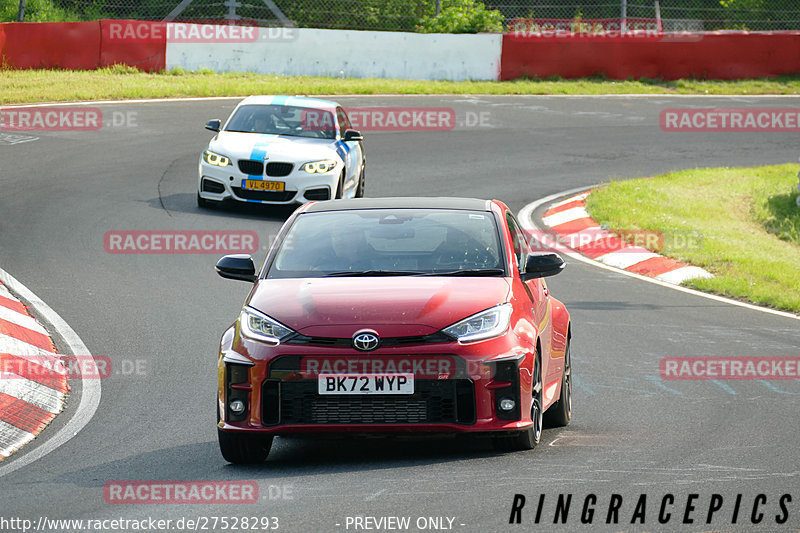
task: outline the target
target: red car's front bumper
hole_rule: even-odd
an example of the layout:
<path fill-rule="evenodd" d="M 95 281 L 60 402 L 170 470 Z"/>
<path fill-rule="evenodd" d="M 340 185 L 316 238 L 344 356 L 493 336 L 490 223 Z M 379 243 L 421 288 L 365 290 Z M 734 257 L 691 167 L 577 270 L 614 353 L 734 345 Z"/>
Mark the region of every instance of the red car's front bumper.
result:
<path fill-rule="evenodd" d="M 388 346 L 367 353 L 359 352 L 348 346 L 285 343 L 271 346 L 241 337 L 233 326 L 223 336 L 218 367 L 220 430 L 271 435 L 298 433 L 376 433 L 417 432 L 446 433 L 511 431 L 525 429 L 531 425 L 531 386 L 535 347 L 527 346 L 511 331 L 498 338 L 466 345 L 451 341 Z M 414 394 L 408 395 L 320 395 L 317 390 L 317 375 L 325 369 L 347 369 L 411 371 L 414 375 Z M 245 403 L 245 411 L 238 415 L 230 409 L 231 402 L 238 399 Z M 500 399 L 513 399 L 515 407 L 510 410 L 500 408 Z"/>

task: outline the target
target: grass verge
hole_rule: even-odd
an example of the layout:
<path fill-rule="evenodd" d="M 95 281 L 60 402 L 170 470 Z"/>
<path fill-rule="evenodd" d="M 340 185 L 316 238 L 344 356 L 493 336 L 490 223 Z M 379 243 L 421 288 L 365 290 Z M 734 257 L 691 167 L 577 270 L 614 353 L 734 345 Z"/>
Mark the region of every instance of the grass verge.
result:
<path fill-rule="evenodd" d="M 677 94 L 800 95 L 800 76 L 763 80 L 716 81 L 689 80 L 665 81 L 654 80 L 616 81 L 599 78 L 571 80 L 519 80 L 499 82 L 466 81 L 462 82 L 377 79 L 348 79 L 313 77 L 296 77 L 231 73 L 216 74 L 210 71 L 186 72 L 179 68 L 160 73 L 142 73 L 133 67 L 119 66 L 92 71 L 40 70 L 3 70 L 0 76 L 0 104 L 90 100 L 182 97 L 245 96 L 253 94 L 474 94 L 509 95 L 585 95 L 608 94 Z"/>
<path fill-rule="evenodd" d="M 778 309 L 800 313 L 800 208 L 796 204 L 799 165 L 794 164 L 750 168 L 719 168 L 682 171 L 654 177 L 612 182 L 592 193 L 587 200 L 587 209 L 598 223 L 611 228 L 656 230 L 664 235 L 664 246 L 659 253 L 706 269 L 716 275 L 711 279 L 688 280 L 684 285 Z"/>

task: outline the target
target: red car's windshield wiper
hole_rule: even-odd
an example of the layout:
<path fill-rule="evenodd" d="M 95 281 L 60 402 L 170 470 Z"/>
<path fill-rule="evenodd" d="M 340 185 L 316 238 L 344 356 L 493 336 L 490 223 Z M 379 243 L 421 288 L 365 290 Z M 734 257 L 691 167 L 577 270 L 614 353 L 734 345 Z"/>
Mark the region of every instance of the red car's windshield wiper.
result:
<path fill-rule="evenodd" d="M 355 270 L 351 271 L 344 271 L 332 272 L 325 275 L 325 277 L 346 277 L 350 276 L 354 277 L 361 276 L 400 276 L 423 275 L 426 273 L 418 271 L 386 270 Z"/>
<path fill-rule="evenodd" d="M 476 268 L 472 269 L 464 269 L 449 271 L 434 272 L 422 274 L 426 276 L 497 276 L 505 273 L 504 269 L 498 268 Z"/>

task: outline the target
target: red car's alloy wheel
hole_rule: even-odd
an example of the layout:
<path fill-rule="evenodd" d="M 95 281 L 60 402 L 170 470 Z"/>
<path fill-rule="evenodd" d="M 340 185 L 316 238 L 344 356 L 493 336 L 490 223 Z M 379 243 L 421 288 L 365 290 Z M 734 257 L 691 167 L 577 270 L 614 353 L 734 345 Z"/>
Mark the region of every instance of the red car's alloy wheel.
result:
<path fill-rule="evenodd" d="M 572 389 L 571 366 L 570 344 L 569 339 L 566 344 L 564 367 L 562 375 L 562 379 L 561 392 L 558 401 L 550 407 L 545 415 L 545 421 L 548 427 L 559 427 L 568 425 L 571 419 L 572 411 Z"/>
<path fill-rule="evenodd" d="M 515 432 L 510 435 L 500 435 L 494 438 L 495 447 L 500 450 L 505 451 L 530 450 L 534 448 L 540 442 L 542 433 L 543 423 L 543 413 L 542 409 L 543 401 L 543 386 L 541 370 L 541 359 L 538 351 L 534 365 L 531 407 L 531 415 L 532 425 L 526 430 Z"/>

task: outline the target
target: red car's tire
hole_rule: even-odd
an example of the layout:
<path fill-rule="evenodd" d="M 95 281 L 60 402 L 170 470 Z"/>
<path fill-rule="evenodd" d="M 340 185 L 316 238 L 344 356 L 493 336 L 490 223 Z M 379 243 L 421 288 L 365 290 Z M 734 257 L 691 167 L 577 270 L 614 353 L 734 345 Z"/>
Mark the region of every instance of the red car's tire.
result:
<path fill-rule="evenodd" d="M 568 425 L 571 419 L 572 411 L 572 388 L 571 367 L 570 344 L 568 339 L 565 354 L 565 359 L 562 377 L 561 394 L 560 392 L 559 400 L 550 407 L 545 414 L 545 422 L 548 427 L 560 427 Z"/>
<path fill-rule="evenodd" d="M 534 449 L 541 439 L 543 424 L 543 415 L 541 406 L 543 405 L 543 386 L 540 355 L 537 353 L 534 365 L 534 375 L 531 408 L 531 417 L 533 424 L 526 430 L 506 435 L 496 436 L 494 442 L 495 448 L 504 451 L 512 451 L 529 450 Z"/>
<path fill-rule="evenodd" d="M 226 461 L 235 464 L 254 464 L 263 463 L 268 457 L 273 441 L 273 436 L 251 435 L 223 431 L 218 429 L 218 439 L 221 452 Z"/>

